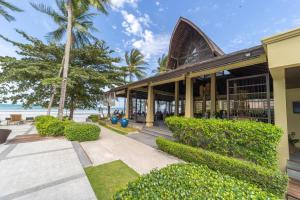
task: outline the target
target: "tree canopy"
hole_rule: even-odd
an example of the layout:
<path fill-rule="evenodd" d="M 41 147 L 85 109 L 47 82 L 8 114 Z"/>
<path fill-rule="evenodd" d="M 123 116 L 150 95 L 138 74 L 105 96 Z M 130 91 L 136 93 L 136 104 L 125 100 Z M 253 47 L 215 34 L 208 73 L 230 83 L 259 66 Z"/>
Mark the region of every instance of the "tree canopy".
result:
<path fill-rule="evenodd" d="M 59 91 L 60 87 L 61 78 L 57 76 L 59 71 L 64 53 L 64 45 L 52 44 L 44 44 L 41 40 L 32 37 L 20 31 L 18 31 L 29 43 L 21 43 L 12 41 L 2 36 L 2 38 L 18 47 L 20 49 L 17 53 L 23 58 L 19 59 L 11 57 L 0 57 L 0 64 L 2 67 L 0 74 L 0 82 L 3 93 L 8 94 L 0 97 L 0 103 L 9 100 L 16 102 L 22 102 L 25 107 L 29 107 L 33 105 L 40 105 L 44 107 L 48 104 L 53 85 L 55 85 Z M 97 108 L 97 104 L 100 102 L 105 88 L 109 88 L 115 85 L 121 84 L 123 80 L 120 76 L 118 68 L 113 65 L 121 60 L 120 58 L 112 56 L 113 51 L 102 41 L 99 40 L 94 43 L 83 48 L 72 49 L 71 53 L 69 77 L 66 103 L 66 107 L 73 111 L 78 108 L 82 109 Z M 59 97 L 56 97 L 53 104 L 57 106 Z"/>

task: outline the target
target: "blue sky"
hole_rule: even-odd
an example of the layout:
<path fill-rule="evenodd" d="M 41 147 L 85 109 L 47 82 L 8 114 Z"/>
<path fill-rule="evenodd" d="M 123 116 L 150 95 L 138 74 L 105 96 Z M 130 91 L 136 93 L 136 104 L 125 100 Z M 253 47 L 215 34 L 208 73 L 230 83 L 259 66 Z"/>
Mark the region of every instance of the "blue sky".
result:
<path fill-rule="evenodd" d="M 109 46 L 117 52 L 116 55 L 123 57 L 125 51 L 134 47 L 138 48 L 144 53 L 149 64 L 149 74 L 156 66 L 156 59 L 164 53 L 167 54 L 170 36 L 177 21 L 180 16 L 188 18 L 198 26 L 218 45 L 227 53 L 235 51 L 260 44 L 261 39 L 268 36 L 300 26 L 300 0 L 270 0 L 266 1 L 258 0 L 211 0 L 209 1 L 201 0 L 120 0 L 112 0 L 112 5 L 109 9 L 109 16 L 100 15 L 94 19 L 94 24 L 101 31 L 95 34 L 98 38 L 106 41 Z M 18 19 L 14 22 L 9 23 L 0 17 L 0 33 L 14 40 L 22 41 L 22 38 L 13 30 L 16 28 L 23 30 L 29 34 L 44 40 L 46 33 L 55 29 L 55 24 L 47 16 L 40 13 L 33 9 L 29 4 L 29 0 L 8 0 L 23 9 L 26 12 L 20 13 L 11 13 Z M 0 41 L 0 56 L 15 56 L 15 48 L 3 41 Z M 31 0 L 33 2 L 40 2 L 55 7 L 54 0 Z"/>

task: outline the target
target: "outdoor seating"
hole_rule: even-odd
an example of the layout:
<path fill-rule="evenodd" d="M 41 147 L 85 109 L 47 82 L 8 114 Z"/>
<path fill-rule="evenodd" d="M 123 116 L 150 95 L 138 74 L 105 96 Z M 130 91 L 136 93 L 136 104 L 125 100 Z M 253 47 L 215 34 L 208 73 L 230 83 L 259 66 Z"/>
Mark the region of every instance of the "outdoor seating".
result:
<path fill-rule="evenodd" d="M 24 122 L 22 119 L 22 115 L 20 114 L 12 114 L 11 113 L 10 118 L 6 118 L 7 122 L 7 125 L 15 124 L 18 125 L 25 123 Z"/>
<path fill-rule="evenodd" d="M 11 130 L 7 129 L 0 129 L 0 144 L 5 143 L 8 137 L 11 132 Z"/>

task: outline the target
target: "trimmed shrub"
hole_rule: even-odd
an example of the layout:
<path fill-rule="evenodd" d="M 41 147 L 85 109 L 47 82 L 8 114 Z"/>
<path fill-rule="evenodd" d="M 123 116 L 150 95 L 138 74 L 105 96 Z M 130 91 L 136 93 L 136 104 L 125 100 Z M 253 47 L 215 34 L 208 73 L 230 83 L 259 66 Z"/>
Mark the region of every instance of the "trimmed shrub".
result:
<path fill-rule="evenodd" d="M 174 164 L 160 170 L 153 170 L 148 174 L 141 177 L 137 180 L 128 184 L 127 188 L 120 191 L 115 194 L 114 199 L 119 200 L 124 199 L 128 200 L 133 199 L 137 200 L 142 199 L 148 200 L 157 199 L 171 200 L 176 199 L 225 199 L 229 200 L 242 199 L 279 199 L 279 198 L 270 193 L 266 192 L 254 185 L 220 173 L 209 169 L 208 167 L 194 164 Z"/>
<path fill-rule="evenodd" d="M 73 121 L 67 120 L 62 121 L 52 116 L 39 116 L 35 118 L 35 124 L 39 134 L 42 136 L 63 136 L 64 134 L 64 132 L 65 126 L 71 123 L 75 123 Z"/>
<path fill-rule="evenodd" d="M 99 119 L 99 115 L 89 115 L 88 118 L 89 120 L 90 118 L 92 122 L 98 122 L 100 118 Z"/>
<path fill-rule="evenodd" d="M 35 118 L 35 123 L 37 131 L 38 131 L 39 135 L 43 136 L 47 136 L 47 128 L 50 122 L 52 122 L 58 119 L 54 118 L 56 117 L 50 116 L 38 116 L 36 117 Z"/>
<path fill-rule="evenodd" d="M 277 152 L 277 147 L 283 133 L 282 130 L 271 124 L 251 121 L 238 121 L 214 119 L 201 119 L 177 117 L 170 117 L 165 120 L 168 127 L 173 133 L 174 138 L 181 143 L 213 151 L 220 154 L 247 160 L 266 167 L 276 168 L 278 167 Z"/>
<path fill-rule="evenodd" d="M 67 139 L 73 141 L 80 141 L 78 142 L 97 140 L 99 137 L 100 133 L 100 129 L 97 125 L 81 123 L 74 123 L 67 125 L 65 128 L 64 134 Z"/>
<path fill-rule="evenodd" d="M 171 141 L 164 138 L 157 138 L 156 141 L 158 148 L 168 153 L 188 162 L 193 162 L 197 164 L 205 165 L 211 169 L 234 177 L 257 185 L 261 188 L 274 194 L 278 196 L 283 197 L 287 187 L 287 176 L 283 174 L 278 170 L 268 169 L 255 164 L 254 163 L 225 156 L 212 152 L 204 150 L 200 148 L 196 148 L 186 145 Z"/>

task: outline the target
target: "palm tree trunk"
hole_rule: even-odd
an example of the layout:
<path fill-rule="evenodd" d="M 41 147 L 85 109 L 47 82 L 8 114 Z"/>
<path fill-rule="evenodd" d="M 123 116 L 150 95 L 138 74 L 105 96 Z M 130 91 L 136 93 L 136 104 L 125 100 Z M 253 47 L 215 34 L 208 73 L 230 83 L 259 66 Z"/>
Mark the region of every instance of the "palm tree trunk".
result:
<path fill-rule="evenodd" d="M 55 95 L 56 95 L 56 86 L 54 83 L 52 86 L 52 92 L 48 107 L 47 115 L 50 115 L 51 114 L 51 110 Z M 58 77 L 61 77 L 61 74 L 63 69 L 64 57 L 63 57 L 60 69 L 58 75 Z"/>
<path fill-rule="evenodd" d="M 67 83 L 68 70 L 69 66 L 70 52 L 71 47 L 72 29 L 72 0 L 68 0 L 67 9 L 68 15 L 67 34 L 67 41 L 65 47 L 64 62 L 63 73 L 63 77 L 61 87 L 61 92 L 59 106 L 58 113 L 58 117 L 59 119 L 63 119 L 63 115 L 64 105 L 66 97 Z"/>

